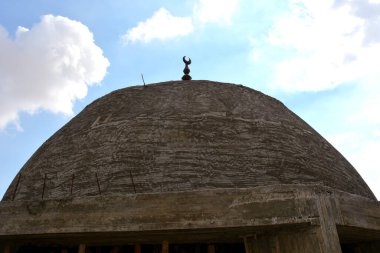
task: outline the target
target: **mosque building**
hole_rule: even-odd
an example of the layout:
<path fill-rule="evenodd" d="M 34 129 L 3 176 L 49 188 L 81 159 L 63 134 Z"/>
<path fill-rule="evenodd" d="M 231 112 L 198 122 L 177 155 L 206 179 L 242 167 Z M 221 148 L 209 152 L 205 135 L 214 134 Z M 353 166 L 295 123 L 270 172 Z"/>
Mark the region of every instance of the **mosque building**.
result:
<path fill-rule="evenodd" d="M 135 86 L 117 90 L 94 101 L 46 141 L 23 166 L 9 187 L 0 203 L 0 252 L 8 253 L 256 253 L 380 253 L 380 204 L 368 186 L 352 165 L 316 131 L 279 101 L 256 90 L 240 85 L 202 80 L 191 80 L 187 66 L 191 61 L 184 59 L 186 64 L 184 80 Z"/>

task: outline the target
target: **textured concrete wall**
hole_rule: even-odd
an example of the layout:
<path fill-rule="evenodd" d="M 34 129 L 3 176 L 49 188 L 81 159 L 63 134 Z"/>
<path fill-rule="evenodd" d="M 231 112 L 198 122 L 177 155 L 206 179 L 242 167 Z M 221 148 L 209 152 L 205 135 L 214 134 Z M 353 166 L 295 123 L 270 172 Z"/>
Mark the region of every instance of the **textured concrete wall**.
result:
<path fill-rule="evenodd" d="M 318 228 L 312 227 L 314 228 L 308 228 L 297 230 L 289 230 L 280 232 L 276 234 L 265 234 L 257 236 L 253 238 L 249 238 L 247 242 L 251 244 L 252 249 L 251 253 L 324 253 L 322 252 L 331 253 L 336 253 L 336 251 L 324 251 L 323 247 L 325 243 L 318 237 Z"/>
<path fill-rule="evenodd" d="M 268 189 L 264 190 L 237 189 L 233 191 L 226 189 L 212 190 L 155 194 L 132 194 L 127 196 L 109 197 L 104 196 L 68 199 L 64 200 L 26 201 L 11 201 L 1 202 L 0 209 L 0 235 L 35 234 L 77 233 L 86 232 L 125 232 L 148 231 L 159 231 L 185 229 L 213 229 L 220 228 L 224 230 L 229 228 L 240 227 L 245 228 L 249 227 L 282 224 L 300 224 L 313 222 L 318 215 L 318 209 L 314 200 L 309 197 L 303 198 L 297 198 L 291 189 L 271 194 Z"/>
<path fill-rule="evenodd" d="M 87 196 L 186 191 L 225 188 L 238 188 L 262 186 L 277 184 L 318 184 L 374 199 L 374 195 L 353 167 L 325 140 L 303 121 L 278 101 L 259 92 L 241 86 L 204 81 L 170 82 L 142 87 L 133 87 L 116 91 L 94 102 L 48 140 L 24 166 L 4 196 L 5 201 L 24 200 L 60 199 Z"/>
<path fill-rule="evenodd" d="M 372 231 L 373 239 L 380 238 L 380 233 L 374 235 L 373 231 L 380 231 L 380 208 L 379 204 L 364 198 L 359 198 L 354 195 L 333 192 L 327 188 L 303 186 L 291 186 L 280 185 L 268 187 L 260 187 L 253 189 L 226 189 L 154 194 L 132 194 L 127 196 L 111 197 L 102 196 L 59 200 L 29 201 L 8 201 L 0 203 L 0 236 L 15 235 L 26 235 L 97 232 L 131 232 L 129 233 L 156 231 L 175 231 L 180 230 L 187 231 L 216 230 L 226 231 L 241 230 L 232 234 L 247 233 L 261 230 L 265 227 L 271 227 L 275 230 L 280 226 L 306 224 L 324 227 L 328 230 L 336 230 L 335 224 L 345 227 L 350 227 Z M 346 209 L 349 200 L 349 206 L 357 205 L 365 209 L 372 208 L 372 212 L 359 214 Z M 345 236 L 349 236 L 351 230 L 346 230 Z M 347 204 L 341 205 L 341 198 Z"/>
<path fill-rule="evenodd" d="M 360 249 L 372 249 L 380 240 L 380 204 L 369 199 L 319 186 L 299 185 L 276 185 L 278 186 L 259 187 L 247 189 L 224 189 L 180 192 L 132 194 L 121 196 L 99 196 L 57 200 L 23 201 L 4 201 L 0 203 L 0 246 L 9 243 L 16 245 L 39 243 L 51 245 L 70 245 L 82 243 L 112 245 L 119 245 L 135 243 L 159 243 L 165 240 L 175 243 L 242 242 L 243 238 L 250 239 L 252 253 L 264 252 L 283 253 L 340 253 L 340 243 L 345 243 L 346 247 L 360 247 Z M 351 208 L 353 205 L 364 210 L 361 214 Z"/>

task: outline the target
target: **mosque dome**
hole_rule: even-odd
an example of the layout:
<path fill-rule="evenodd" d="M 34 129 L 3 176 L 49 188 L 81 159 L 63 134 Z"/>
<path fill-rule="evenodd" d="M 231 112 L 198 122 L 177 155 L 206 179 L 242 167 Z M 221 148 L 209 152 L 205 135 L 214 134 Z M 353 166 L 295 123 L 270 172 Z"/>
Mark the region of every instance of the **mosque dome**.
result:
<path fill-rule="evenodd" d="M 324 253 L 377 252 L 380 247 L 380 204 L 359 174 L 340 153 L 311 127 L 277 100 L 252 89 L 239 85 L 200 80 L 190 81 L 185 72 L 184 81 L 173 81 L 120 89 L 94 101 L 46 141 L 24 165 L 9 187 L 0 204 L 0 252 L 9 253 L 55 252 L 70 253 L 242 253 L 268 252 L 297 253 Z M 184 59 L 185 65 L 191 62 Z"/>
<path fill-rule="evenodd" d="M 200 80 L 196 81 L 173 81 L 121 89 L 99 98 L 88 106 L 44 143 L 23 167 L 10 186 L 4 196 L 3 201 L 14 200 L 57 200 L 100 195 L 105 196 L 119 196 L 146 193 L 190 192 L 200 190 L 221 189 L 252 188 L 271 185 L 317 185 L 375 200 L 375 196 L 354 168 L 339 152 L 311 127 L 279 101 L 258 91 L 239 85 Z"/>

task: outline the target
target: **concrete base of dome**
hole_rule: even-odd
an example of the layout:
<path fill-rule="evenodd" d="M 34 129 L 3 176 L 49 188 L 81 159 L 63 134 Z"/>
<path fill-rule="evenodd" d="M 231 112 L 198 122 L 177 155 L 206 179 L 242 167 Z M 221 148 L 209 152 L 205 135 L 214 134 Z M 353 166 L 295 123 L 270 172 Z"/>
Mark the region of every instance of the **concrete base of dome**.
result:
<path fill-rule="evenodd" d="M 292 253 L 303 252 L 318 253 L 352 252 L 353 247 L 361 248 L 363 252 L 368 252 L 380 243 L 380 205 L 378 201 L 316 185 L 276 185 L 262 187 L 239 189 L 222 189 L 198 191 L 126 195 L 128 196 L 100 195 L 95 197 L 77 198 L 61 200 L 21 201 L 4 201 L 0 203 L 0 241 L 5 253 L 11 245 L 34 244 L 32 243 L 63 245 L 70 243 L 94 245 L 93 244 L 115 245 L 126 244 L 155 244 L 165 241 L 172 243 L 200 243 L 245 242 L 246 253 L 267 252 L 287 252 Z M 345 252 L 345 247 L 352 247 Z"/>

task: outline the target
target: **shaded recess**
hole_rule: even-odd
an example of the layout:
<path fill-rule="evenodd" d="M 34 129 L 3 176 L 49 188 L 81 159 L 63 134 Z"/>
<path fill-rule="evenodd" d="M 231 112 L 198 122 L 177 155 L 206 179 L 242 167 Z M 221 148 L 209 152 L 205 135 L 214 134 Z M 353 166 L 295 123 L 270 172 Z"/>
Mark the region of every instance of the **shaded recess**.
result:
<path fill-rule="evenodd" d="M 173 81 L 143 86 L 130 87 L 115 91 L 93 102 L 43 144 L 23 167 L 10 186 L 4 196 L 3 201 L 21 200 L 37 200 L 62 199 L 87 196 L 106 195 L 116 196 L 139 193 L 179 192 L 224 188 L 248 188 L 272 185 L 319 185 L 376 200 L 372 192 L 357 172 L 338 151 L 306 123 L 277 100 L 262 93 L 244 86 L 200 80 L 201 81 Z"/>

